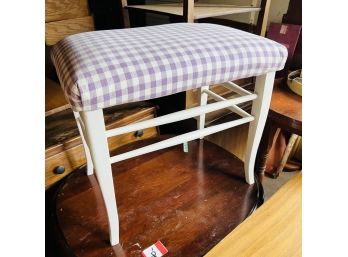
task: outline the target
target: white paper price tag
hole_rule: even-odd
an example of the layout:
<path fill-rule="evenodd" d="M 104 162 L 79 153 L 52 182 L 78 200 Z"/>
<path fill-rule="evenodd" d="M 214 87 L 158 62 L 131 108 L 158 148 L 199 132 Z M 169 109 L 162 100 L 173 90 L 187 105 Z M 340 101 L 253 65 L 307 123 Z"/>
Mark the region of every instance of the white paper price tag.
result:
<path fill-rule="evenodd" d="M 167 253 L 168 251 L 163 244 L 159 241 L 157 241 L 157 242 L 149 247 L 142 251 L 142 256 L 145 257 L 160 257 Z"/>

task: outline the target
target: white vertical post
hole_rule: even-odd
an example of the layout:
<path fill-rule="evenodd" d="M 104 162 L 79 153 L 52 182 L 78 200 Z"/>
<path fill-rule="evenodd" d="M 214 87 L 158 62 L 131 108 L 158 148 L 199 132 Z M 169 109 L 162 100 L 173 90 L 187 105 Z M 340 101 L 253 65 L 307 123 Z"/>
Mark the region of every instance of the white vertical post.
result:
<path fill-rule="evenodd" d="M 208 96 L 208 95 L 205 91 L 205 90 L 209 90 L 209 86 L 204 86 L 198 89 L 199 94 L 198 97 L 198 101 L 201 107 L 207 104 Z M 198 123 L 197 125 L 198 129 L 203 129 L 205 126 L 205 118 L 206 114 L 204 113 L 198 117 Z"/>
<path fill-rule="evenodd" d="M 87 175 L 92 175 L 93 173 L 93 169 L 94 169 L 92 160 L 91 158 L 89 149 L 88 144 L 86 140 L 86 134 L 84 126 L 80 117 L 79 113 L 74 111 L 75 120 L 76 120 L 78 128 L 82 141 L 85 154 L 86 158 L 86 163 Z"/>
<path fill-rule="evenodd" d="M 255 88 L 255 93 L 259 96 L 253 101 L 251 113 L 254 119 L 249 125 L 249 129 L 246 148 L 245 161 L 244 165 L 245 175 L 246 180 L 248 184 L 254 184 L 254 168 L 256 156 L 258 148 L 261 138 L 266 121 L 272 95 L 272 91 L 274 82 L 275 72 L 270 72 L 270 73 L 262 75 L 256 77 Z"/>
<path fill-rule="evenodd" d="M 82 112 L 80 114 L 85 127 L 87 142 L 88 142 L 91 155 L 95 168 L 95 173 L 99 184 L 106 208 L 108 219 L 110 238 L 110 242 L 112 246 L 119 243 L 119 222 L 116 202 L 110 158 L 106 135 L 105 132 L 105 124 L 102 109 L 94 111 Z"/>

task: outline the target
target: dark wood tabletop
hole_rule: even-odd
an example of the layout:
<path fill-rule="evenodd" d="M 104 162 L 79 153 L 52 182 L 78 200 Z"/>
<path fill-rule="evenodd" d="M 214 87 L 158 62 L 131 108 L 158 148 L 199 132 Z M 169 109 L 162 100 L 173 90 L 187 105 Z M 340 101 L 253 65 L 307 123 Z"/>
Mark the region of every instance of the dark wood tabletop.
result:
<path fill-rule="evenodd" d="M 267 120 L 260 144 L 256 160 L 255 171 L 259 174 L 261 181 L 265 172 L 266 166 L 266 161 L 275 135 L 278 128 L 291 133 L 299 135 L 302 135 L 302 97 L 296 94 L 289 89 L 286 84 L 286 79 L 280 78 L 275 80 L 273 92 L 268 116 Z"/>
<path fill-rule="evenodd" d="M 166 256 L 202 256 L 206 253 L 253 212 L 262 199 L 263 194 L 262 188 L 257 179 L 255 184 L 249 185 L 245 182 L 243 162 L 222 148 L 205 140 L 194 140 L 189 143 L 188 153 L 184 153 L 181 145 L 165 149 L 113 164 L 113 172 L 120 223 L 120 245 L 110 247 L 108 237 L 108 227 L 105 210 L 99 187 L 94 176 L 87 176 L 84 169 L 75 172 L 68 178 L 60 189 L 56 198 L 56 222 L 72 255 L 85 257 L 92 256 L 140 256 L 142 250 L 159 240 L 170 250 Z M 130 144 L 119 149 L 117 153 L 130 150 L 162 140 L 167 137 L 162 136 Z"/>
<path fill-rule="evenodd" d="M 272 97 L 268 118 L 277 123 L 279 127 L 286 130 L 290 130 L 290 132 L 300 135 L 302 134 L 302 97 L 296 94 L 289 89 L 286 84 L 286 80 L 280 79 L 276 79 L 275 82 Z"/>

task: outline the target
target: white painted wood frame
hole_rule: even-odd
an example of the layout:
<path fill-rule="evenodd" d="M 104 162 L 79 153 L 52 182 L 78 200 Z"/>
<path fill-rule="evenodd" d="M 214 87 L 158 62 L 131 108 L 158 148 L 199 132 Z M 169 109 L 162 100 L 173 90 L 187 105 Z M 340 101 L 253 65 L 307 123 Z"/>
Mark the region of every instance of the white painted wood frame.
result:
<path fill-rule="evenodd" d="M 231 110 L 231 111 L 236 113 L 242 117 L 248 117 L 252 116 L 245 111 L 236 105 L 231 105 L 231 106 L 227 108 Z M 211 96 L 214 100 L 219 101 L 225 101 L 228 100 L 224 98 L 213 92 L 209 90 L 203 90 L 207 95 Z"/>
<path fill-rule="evenodd" d="M 93 163 L 91 158 L 90 151 L 88 145 L 86 141 L 86 132 L 85 127 L 78 112 L 73 111 L 80 135 L 82 141 L 86 159 L 86 165 L 87 175 L 92 175 L 93 173 L 93 168 L 94 170 Z"/>
<path fill-rule="evenodd" d="M 249 125 L 244 165 L 245 177 L 248 184 L 254 184 L 254 169 L 256 156 L 259 145 L 263 131 L 266 121 L 271 100 L 272 93 L 274 82 L 275 72 L 270 72 L 270 73 L 262 75 L 256 77 L 255 88 L 254 92 L 259 96 L 254 100 L 252 106 L 251 115 L 255 118 Z"/>
<path fill-rule="evenodd" d="M 204 113 L 207 113 L 230 107 L 230 106 L 240 104 L 249 101 L 251 101 L 257 98 L 257 94 L 251 94 L 249 95 L 240 97 L 219 102 L 206 105 L 199 106 L 169 114 L 158 117 L 148 120 L 142 121 L 135 123 L 116 128 L 108 130 L 106 132 L 107 137 L 110 137 L 142 129 L 150 128 L 151 127 L 158 126 L 183 120 L 194 117 L 199 116 Z"/>
<path fill-rule="evenodd" d="M 170 138 L 153 144 L 140 148 L 121 154 L 114 156 L 110 158 L 112 164 L 114 163 L 141 155 L 155 151 L 173 146 L 180 144 L 200 138 L 212 134 L 246 123 L 250 122 L 255 118 L 251 117 L 247 117 L 228 122 L 217 125 L 211 127 L 200 129 Z"/>
<path fill-rule="evenodd" d="M 116 202 L 111 165 L 109 151 L 106 134 L 105 133 L 105 124 L 104 122 L 103 109 L 85 112 L 80 112 L 81 119 L 85 127 L 86 135 L 86 139 L 94 166 L 95 172 L 101 191 L 106 208 L 107 213 L 111 245 L 115 245 L 119 243 L 119 221 Z"/>
<path fill-rule="evenodd" d="M 198 98 L 198 103 L 200 103 L 200 106 L 205 106 L 207 103 L 208 98 L 208 94 L 207 94 L 206 90 L 209 90 L 209 86 L 204 86 L 198 89 L 199 91 Z M 205 126 L 205 118 L 206 114 L 204 113 L 198 117 L 197 124 L 197 128 L 199 129 L 203 129 Z"/>
<path fill-rule="evenodd" d="M 108 218 L 111 245 L 119 244 L 119 224 L 115 194 L 111 166 L 112 163 L 117 162 L 193 140 L 227 129 L 246 123 L 250 122 L 247 143 L 245 166 L 245 178 L 247 183 L 254 184 L 254 165 L 257 151 L 265 124 L 267 116 L 271 98 L 275 72 L 270 73 L 256 77 L 256 82 L 254 94 L 248 91 L 231 82 L 226 83 L 228 87 L 236 92 L 241 96 L 231 99 L 226 99 L 209 90 L 209 86 L 205 86 L 199 89 L 199 98 L 200 106 L 169 114 L 149 120 L 142 121 L 106 131 L 103 114 L 103 110 L 80 112 L 80 114 L 75 114 L 81 135 L 84 140 L 84 146 L 90 153 L 91 158 L 106 207 Z M 125 153 L 110 157 L 107 141 L 108 137 L 174 122 L 190 118 L 198 116 L 198 130 L 180 135 L 140 148 Z M 239 114 L 242 118 L 205 128 L 205 114 L 219 109 L 227 108 Z M 248 101 L 253 101 L 251 115 L 240 108 L 236 105 Z M 208 94 L 218 102 L 207 104 Z"/>

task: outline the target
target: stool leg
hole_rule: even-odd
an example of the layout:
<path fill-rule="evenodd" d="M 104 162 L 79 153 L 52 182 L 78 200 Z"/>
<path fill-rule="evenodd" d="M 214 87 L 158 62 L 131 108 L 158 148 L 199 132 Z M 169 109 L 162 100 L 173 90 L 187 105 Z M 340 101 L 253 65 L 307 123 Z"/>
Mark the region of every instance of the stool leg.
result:
<path fill-rule="evenodd" d="M 251 113 L 254 119 L 249 125 L 249 129 L 246 148 L 245 161 L 244 163 L 245 177 L 248 184 L 254 184 L 254 170 L 255 162 L 257 151 L 261 138 L 266 121 L 267 117 L 272 94 L 272 91 L 274 82 L 275 72 L 270 72 L 270 73 L 262 75 L 256 77 L 255 88 L 255 92 L 258 97 L 253 101 Z"/>
<path fill-rule="evenodd" d="M 119 222 L 114 187 L 111 166 L 109 151 L 105 131 L 105 124 L 102 110 L 97 110 L 95 111 L 81 112 L 80 114 L 85 126 L 86 136 L 92 158 L 95 168 L 95 173 L 99 184 L 106 208 L 108 219 L 111 246 L 119 243 Z"/>
<path fill-rule="evenodd" d="M 198 101 L 201 107 L 207 104 L 208 94 L 204 92 L 205 88 L 207 91 L 209 88 L 209 86 L 204 86 L 198 89 L 199 93 L 198 97 Z M 206 114 L 201 114 L 198 118 L 197 125 L 198 129 L 203 129 L 205 126 L 205 118 Z"/>
<path fill-rule="evenodd" d="M 77 124 L 78 128 L 82 141 L 85 153 L 86 159 L 87 176 L 88 175 L 92 175 L 93 173 L 93 164 L 90 153 L 88 145 L 86 141 L 86 134 L 85 130 L 84 125 L 80 117 L 79 113 L 74 111 L 74 113 L 73 111 Z"/>

